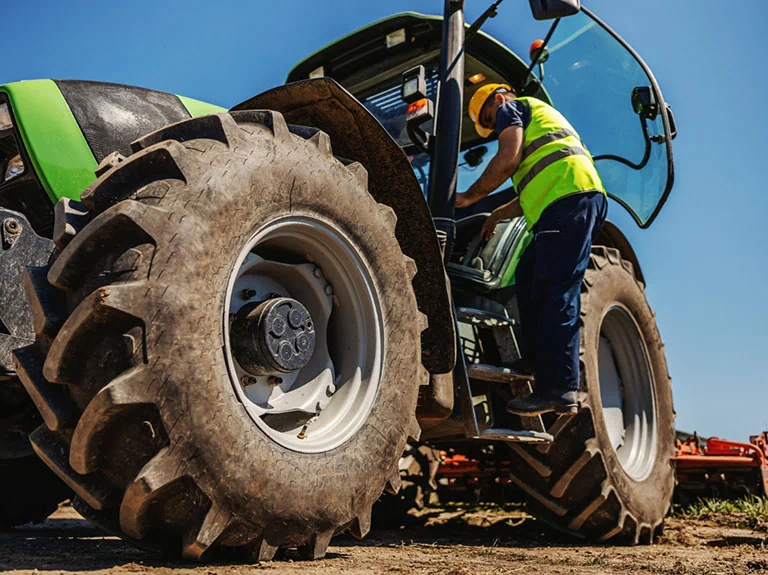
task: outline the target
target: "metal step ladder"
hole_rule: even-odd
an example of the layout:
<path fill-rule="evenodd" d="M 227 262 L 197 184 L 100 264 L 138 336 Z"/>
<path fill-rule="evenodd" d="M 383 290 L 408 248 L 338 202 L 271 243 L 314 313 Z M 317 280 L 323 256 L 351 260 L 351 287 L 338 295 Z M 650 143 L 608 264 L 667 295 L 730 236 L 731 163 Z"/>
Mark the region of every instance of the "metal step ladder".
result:
<path fill-rule="evenodd" d="M 457 362 L 457 374 L 459 381 L 459 399 L 462 403 L 462 409 L 466 436 L 476 439 L 499 441 L 510 443 L 530 443 L 545 444 L 553 442 L 553 436 L 547 432 L 540 416 L 522 417 L 523 429 L 514 430 L 493 427 L 481 429 L 476 416 L 471 388 L 471 379 L 492 383 L 509 385 L 514 393 L 522 397 L 531 393 L 533 380 L 532 375 L 511 368 L 480 364 L 467 365 L 463 351 L 459 348 Z M 467 308 L 458 308 L 455 313 L 459 322 L 493 328 L 509 329 L 516 324 L 514 319 L 482 310 Z"/>

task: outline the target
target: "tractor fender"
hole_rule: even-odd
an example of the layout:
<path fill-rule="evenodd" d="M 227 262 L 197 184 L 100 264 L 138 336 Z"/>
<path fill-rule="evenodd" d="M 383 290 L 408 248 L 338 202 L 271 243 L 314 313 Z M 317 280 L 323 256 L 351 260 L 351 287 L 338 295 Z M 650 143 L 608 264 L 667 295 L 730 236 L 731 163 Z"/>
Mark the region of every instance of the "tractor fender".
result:
<path fill-rule="evenodd" d="M 603 227 L 596 238 L 593 244 L 617 249 L 621 253 L 622 259 L 629 262 L 633 265 L 635 275 L 639 281 L 645 284 L 645 279 L 638 259 L 634 250 L 629 241 L 617 225 L 610 221 L 606 221 Z"/>
<path fill-rule="evenodd" d="M 455 330 L 447 277 L 437 236 L 429 208 L 406 155 L 377 119 L 352 95 L 330 77 L 294 82 L 271 89 L 233 107 L 231 111 L 265 109 L 279 111 L 288 123 L 318 128 L 329 135 L 335 156 L 360 163 L 368 170 L 369 190 L 377 202 L 390 206 L 397 216 L 396 236 L 404 253 L 416 262 L 418 270 L 413 282 L 419 309 L 428 316 L 429 326 L 422 334 L 422 362 L 431 374 L 444 374 L 452 371 L 456 361 Z"/>

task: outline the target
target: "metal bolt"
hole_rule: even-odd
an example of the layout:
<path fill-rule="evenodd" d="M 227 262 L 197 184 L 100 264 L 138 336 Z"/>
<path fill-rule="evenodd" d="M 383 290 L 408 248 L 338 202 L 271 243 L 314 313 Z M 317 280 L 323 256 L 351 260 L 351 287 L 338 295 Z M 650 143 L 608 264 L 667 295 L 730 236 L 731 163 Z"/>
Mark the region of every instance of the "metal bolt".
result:
<path fill-rule="evenodd" d="M 280 345 L 278 351 L 279 357 L 283 359 L 283 361 L 289 361 L 293 355 L 293 349 L 291 344 L 287 341 L 283 341 Z"/>
<path fill-rule="evenodd" d="M 313 271 L 313 273 L 314 277 L 318 278 L 318 279 L 322 277 L 322 272 L 320 268 L 319 267 L 315 267 Z"/>
<path fill-rule="evenodd" d="M 14 218 L 9 218 L 4 221 L 4 228 L 5 232 L 12 235 L 18 235 L 21 231 L 22 227 L 19 221 Z"/>
<path fill-rule="evenodd" d="M 258 383 L 256 379 L 251 376 L 247 375 L 243 375 L 240 379 L 241 385 L 246 386 L 252 385 Z"/>
<path fill-rule="evenodd" d="M 275 317 L 272 323 L 271 332 L 277 337 L 282 336 L 285 332 L 286 327 L 285 322 L 281 317 Z"/>
<path fill-rule="evenodd" d="M 275 387 L 281 384 L 283 380 L 279 377 L 272 375 L 270 377 L 269 375 L 267 382 L 269 386 L 274 387 Z"/>
<path fill-rule="evenodd" d="M 329 398 L 330 397 L 335 393 L 336 389 L 335 385 L 333 384 L 329 384 L 326 390 L 326 394 Z"/>
<path fill-rule="evenodd" d="M 303 319 L 301 311 L 297 309 L 292 309 L 288 314 L 288 321 L 290 326 L 294 329 L 298 329 L 302 324 L 302 319 Z"/>
<path fill-rule="evenodd" d="M 333 295 L 333 288 L 330 283 L 327 286 L 326 284 L 325 291 L 324 289 L 326 295 L 331 296 Z"/>
<path fill-rule="evenodd" d="M 305 331 L 297 336 L 296 340 L 296 344 L 298 349 L 303 352 L 308 350 L 310 346 L 310 341 L 309 337 Z"/>

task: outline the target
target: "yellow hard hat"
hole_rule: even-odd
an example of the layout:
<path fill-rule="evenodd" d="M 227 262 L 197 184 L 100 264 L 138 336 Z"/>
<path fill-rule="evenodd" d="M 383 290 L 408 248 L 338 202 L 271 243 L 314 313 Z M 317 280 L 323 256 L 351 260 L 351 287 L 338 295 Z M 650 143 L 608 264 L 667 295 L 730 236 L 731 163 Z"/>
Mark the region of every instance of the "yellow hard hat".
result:
<path fill-rule="evenodd" d="M 468 112 L 470 117 L 474 123 L 477 133 L 483 138 L 490 136 L 493 130 L 484 128 L 480 125 L 479 120 L 480 112 L 487 99 L 497 90 L 502 88 L 511 91 L 511 87 L 505 84 L 489 83 L 478 88 L 471 99 L 468 106 Z"/>

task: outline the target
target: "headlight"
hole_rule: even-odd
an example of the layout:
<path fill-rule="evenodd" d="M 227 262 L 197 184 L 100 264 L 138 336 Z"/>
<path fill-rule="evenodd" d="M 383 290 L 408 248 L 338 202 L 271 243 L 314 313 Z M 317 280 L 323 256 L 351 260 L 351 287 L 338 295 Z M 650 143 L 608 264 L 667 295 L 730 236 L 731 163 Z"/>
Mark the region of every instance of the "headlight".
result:
<path fill-rule="evenodd" d="M 11 179 L 23 173 L 24 171 L 24 164 L 22 160 L 20 155 L 15 155 L 9 162 L 6 169 L 4 177 L 4 183 Z"/>

